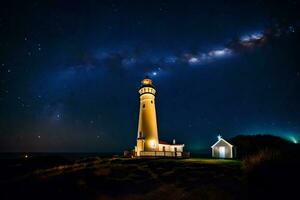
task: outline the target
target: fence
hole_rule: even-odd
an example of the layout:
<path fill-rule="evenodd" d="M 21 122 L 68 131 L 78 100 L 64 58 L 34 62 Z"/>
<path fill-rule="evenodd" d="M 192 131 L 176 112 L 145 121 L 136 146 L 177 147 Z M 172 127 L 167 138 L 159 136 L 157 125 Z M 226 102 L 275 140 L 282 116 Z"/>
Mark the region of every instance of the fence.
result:
<path fill-rule="evenodd" d="M 183 157 L 183 152 L 179 152 L 163 151 L 141 151 L 140 154 L 141 157 Z"/>

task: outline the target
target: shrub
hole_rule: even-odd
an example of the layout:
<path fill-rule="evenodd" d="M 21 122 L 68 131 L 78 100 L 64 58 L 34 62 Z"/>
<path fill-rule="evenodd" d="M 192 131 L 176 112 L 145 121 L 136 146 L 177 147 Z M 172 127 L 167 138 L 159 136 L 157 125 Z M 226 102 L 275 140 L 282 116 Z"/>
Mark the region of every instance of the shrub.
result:
<path fill-rule="evenodd" d="M 246 171 L 248 172 L 260 167 L 270 162 L 278 160 L 281 158 L 281 154 L 279 150 L 278 150 L 266 148 L 264 149 L 259 151 L 258 153 L 247 156 L 242 160 L 242 168 Z"/>

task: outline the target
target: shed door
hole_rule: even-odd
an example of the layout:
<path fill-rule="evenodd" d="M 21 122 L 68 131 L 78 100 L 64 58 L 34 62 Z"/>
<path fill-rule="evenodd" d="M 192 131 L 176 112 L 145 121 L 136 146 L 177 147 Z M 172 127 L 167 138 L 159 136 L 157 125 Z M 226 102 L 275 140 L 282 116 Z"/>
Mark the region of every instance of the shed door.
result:
<path fill-rule="evenodd" d="M 225 158 L 225 147 L 224 146 L 220 146 L 219 149 L 219 157 L 221 158 Z"/>

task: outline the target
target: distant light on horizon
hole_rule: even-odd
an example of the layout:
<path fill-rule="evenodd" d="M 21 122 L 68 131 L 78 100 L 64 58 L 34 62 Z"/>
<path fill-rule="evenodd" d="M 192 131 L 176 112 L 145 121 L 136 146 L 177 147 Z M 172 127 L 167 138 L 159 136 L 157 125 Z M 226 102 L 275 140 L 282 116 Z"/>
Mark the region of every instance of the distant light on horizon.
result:
<path fill-rule="evenodd" d="M 296 143 L 294 144 L 298 144 L 298 140 L 293 136 L 290 136 L 289 138 L 291 142 Z"/>

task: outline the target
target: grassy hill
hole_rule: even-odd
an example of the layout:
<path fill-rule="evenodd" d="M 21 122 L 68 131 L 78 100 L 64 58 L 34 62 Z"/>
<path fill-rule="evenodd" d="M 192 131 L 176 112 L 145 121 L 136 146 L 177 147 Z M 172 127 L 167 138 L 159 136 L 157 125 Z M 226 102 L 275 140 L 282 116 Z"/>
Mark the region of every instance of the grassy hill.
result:
<path fill-rule="evenodd" d="M 259 136 L 237 136 L 230 141 L 240 150 L 239 160 L 228 160 L 205 158 L 173 159 L 135 159 L 116 157 L 87 156 L 75 157 L 77 156 L 67 157 L 63 155 L 54 155 L 32 156 L 10 159 L 0 157 L 0 199 L 131 199 L 179 199 L 230 200 L 239 199 L 243 200 L 252 199 L 293 199 L 298 190 L 298 184 L 296 184 L 300 177 L 298 172 L 300 167 L 299 156 L 299 146 L 277 137 L 257 135 Z"/>
<path fill-rule="evenodd" d="M 3 199 L 19 199 L 17 198 L 39 199 L 146 199 L 242 199 L 245 194 L 245 189 L 242 177 L 241 162 L 232 160 L 200 159 L 184 159 L 180 160 L 174 159 L 138 159 L 110 158 L 90 157 L 92 158 L 80 159 L 66 162 L 63 158 L 61 165 L 51 164 L 47 167 L 37 162 L 38 158 L 31 160 L 16 161 L 13 168 L 1 166 L 1 171 L 2 179 L 5 172 L 5 179 L 0 180 L 1 195 Z M 46 158 L 41 158 L 41 162 L 44 162 Z M 20 169 L 23 173 L 16 174 Z"/>
<path fill-rule="evenodd" d="M 259 135 L 240 135 L 230 139 L 229 142 L 233 144 L 236 148 L 236 152 L 237 158 L 243 158 L 247 156 L 255 154 L 263 150 L 270 149 L 268 150 L 279 151 L 286 154 L 296 152 L 299 145 L 297 145 L 280 137 L 275 136 L 271 135 L 263 135 L 257 134 Z"/>

